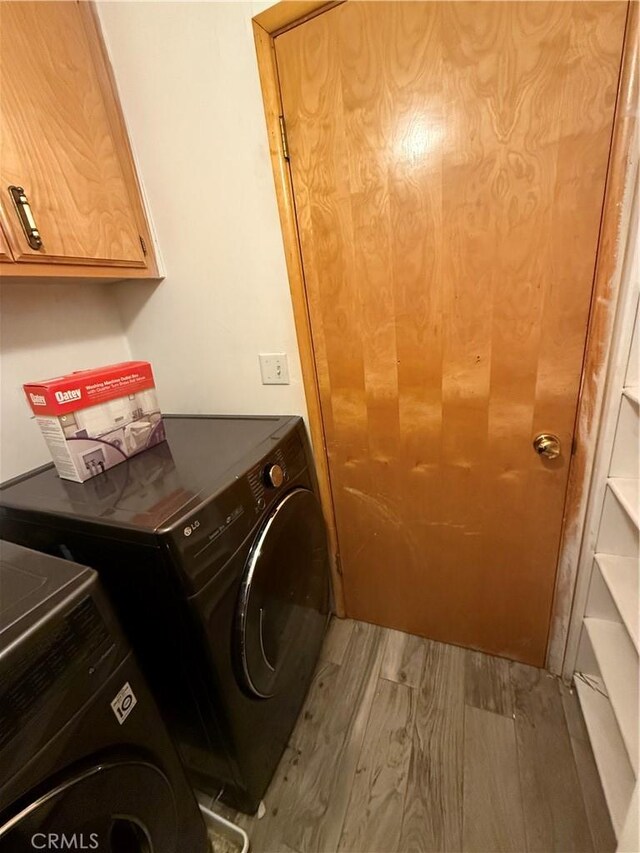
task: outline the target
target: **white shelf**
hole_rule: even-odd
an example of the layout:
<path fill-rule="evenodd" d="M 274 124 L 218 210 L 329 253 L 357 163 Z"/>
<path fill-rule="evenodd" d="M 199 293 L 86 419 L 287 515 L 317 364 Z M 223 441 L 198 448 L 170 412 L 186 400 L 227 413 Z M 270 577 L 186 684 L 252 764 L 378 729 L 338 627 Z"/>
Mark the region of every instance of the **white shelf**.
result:
<path fill-rule="evenodd" d="M 607 482 L 609 486 L 617 498 L 619 502 L 629 517 L 633 522 L 636 528 L 640 527 L 639 520 L 640 513 L 639 506 L 639 492 L 638 479 L 626 478 L 609 478 Z"/>
<path fill-rule="evenodd" d="M 617 853 L 637 853 L 640 849 L 640 815 L 639 786 L 636 784 L 623 829 L 618 839 Z"/>
<path fill-rule="evenodd" d="M 631 401 L 627 396 L 622 396 L 620 402 L 619 411 L 612 455 L 608 474 L 609 478 L 620 478 L 637 479 L 640 469 L 640 418 L 637 404 Z"/>
<path fill-rule="evenodd" d="M 610 554 L 638 559 L 640 555 L 638 530 L 617 496 L 611 487 L 611 481 L 608 482 L 605 492 L 595 551 L 597 553 Z"/>
<path fill-rule="evenodd" d="M 601 684 L 596 684 L 596 689 L 584 683 L 577 673 L 574 681 L 609 811 L 616 836 L 620 835 L 626 818 L 635 784 L 635 779 L 609 699 L 598 690 L 603 688 Z"/>
<path fill-rule="evenodd" d="M 637 651 L 640 650 L 639 630 L 640 610 L 639 579 L 640 572 L 637 560 L 633 558 L 601 554 L 596 554 L 595 559 L 602 576 Z"/>
<path fill-rule="evenodd" d="M 639 370 L 640 364 L 640 343 L 639 339 L 640 333 L 640 322 L 638 310 L 636 313 L 634 328 L 632 333 L 627 366 L 626 373 L 623 384 L 629 387 L 638 387 L 640 384 L 640 374 Z M 636 260 L 638 255 L 638 251 L 636 247 Z"/>
<path fill-rule="evenodd" d="M 639 692 L 638 669 L 638 655 L 624 626 L 619 623 L 601 619 L 585 618 L 584 624 L 622 736 L 634 773 L 638 773 L 638 751 L 639 743 L 638 720 L 638 700 Z"/>
<path fill-rule="evenodd" d="M 572 673 L 620 851 L 638 851 L 637 841 L 625 841 L 633 830 L 633 808 L 637 809 L 637 786 L 640 732 L 639 662 L 640 658 L 640 511 L 639 492 L 640 470 L 640 242 L 634 216 L 629 222 L 628 235 L 621 234 L 621 257 L 625 257 L 619 282 L 618 301 L 598 430 L 598 435 L 579 559 L 570 630 L 562 676 Z"/>

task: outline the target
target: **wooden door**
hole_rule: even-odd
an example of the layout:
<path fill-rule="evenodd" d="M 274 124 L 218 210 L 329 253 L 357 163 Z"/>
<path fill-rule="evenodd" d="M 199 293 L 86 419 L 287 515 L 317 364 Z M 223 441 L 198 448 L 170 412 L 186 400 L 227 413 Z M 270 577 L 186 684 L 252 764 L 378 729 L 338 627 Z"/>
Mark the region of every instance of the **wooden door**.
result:
<path fill-rule="evenodd" d="M 110 122 L 110 115 L 96 64 L 100 47 L 86 29 L 87 13 L 78 2 L 20 2 L 0 3 L 0 117 L 3 129 L 0 156 L 0 202 L 10 229 L 9 236 L 16 260 L 110 265 L 145 266 L 135 214 Z M 24 189 L 44 245 L 39 249 L 30 247 L 7 189 L 13 185 Z"/>
<path fill-rule="evenodd" d="M 346 611 L 349 616 L 539 665 L 544 663 L 627 7 L 623 2 L 347 2 L 276 37 L 275 43 L 343 576 Z M 543 431 L 558 435 L 563 452 L 554 460 L 537 456 L 531 441 Z"/>

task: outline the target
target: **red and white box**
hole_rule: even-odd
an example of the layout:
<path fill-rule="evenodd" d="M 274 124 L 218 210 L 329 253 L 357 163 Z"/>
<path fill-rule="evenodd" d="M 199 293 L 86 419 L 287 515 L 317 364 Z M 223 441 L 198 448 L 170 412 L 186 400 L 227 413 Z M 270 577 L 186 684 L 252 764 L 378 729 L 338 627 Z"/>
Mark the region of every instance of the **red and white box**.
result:
<path fill-rule="evenodd" d="M 48 446 L 59 476 L 64 479 L 81 482 L 101 473 L 140 452 L 165 440 L 165 432 L 157 397 L 151 365 L 144 361 L 131 361 L 88 370 L 84 370 L 51 379 L 23 385 L 26 396 Z"/>

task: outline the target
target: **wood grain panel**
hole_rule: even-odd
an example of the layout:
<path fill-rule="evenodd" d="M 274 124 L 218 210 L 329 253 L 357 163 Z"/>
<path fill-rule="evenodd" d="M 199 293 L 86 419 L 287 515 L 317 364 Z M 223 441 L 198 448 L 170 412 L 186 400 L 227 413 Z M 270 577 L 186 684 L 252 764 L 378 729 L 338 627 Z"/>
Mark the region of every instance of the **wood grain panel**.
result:
<path fill-rule="evenodd" d="M 8 261 L 12 263 L 13 259 L 7 240 L 1 228 L 0 227 L 0 262 Z"/>
<path fill-rule="evenodd" d="M 362 747 L 338 850 L 347 853 L 351 851 L 394 851 L 398 849 L 405 801 L 415 708 L 415 693 L 408 686 L 381 680 L 375 695 Z"/>
<path fill-rule="evenodd" d="M 513 704 L 509 665 L 507 660 L 471 651 L 467 651 L 465 659 L 465 700 L 466 704 L 473 707 L 509 717 L 513 716 Z"/>
<path fill-rule="evenodd" d="M 541 665 L 544 661 L 574 423 L 627 6 L 623 3 L 524 2 L 345 3 L 274 39 L 291 159 L 291 169 L 344 581 L 347 615 Z M 530 442 L 542 429 L 559 434 L 564 454 L 553 462 L 536 457 Z"/>
<path fill-rule="evenodd" d="M 462 850 L 466 853 L 509 853 L 521 853 L 527 849 L 526 845 L 514 723 L 513 719 L 468 706 L 465 710 L 464 735 L 464 818 Z"/>
<path fill-rule="evenodd" d="M 590 742 L 589 737 L 576 693 L 559 682 L 559 686 L 565 720 L 571 743 L 576 768 L 594 848 L 597 853 L 613 853 L 616 849 L 616 839 Z"/>
<path fill-rule="evenodd" d="M 0 168 L 0 198 L 17 261 L 61 261 L 72 263 L 141 267 L 146 266 L 135 213 L 96 65 L 101 58 L 87 32 L 84 7 L 77 2 L 3 2 L 0 7 L 1 24 L 0 51 L 2 82 L 0 105 L 3 132 Z M 41 250 L 30 248 L 14 212 L 7 189 L 10 184 L 24 187 L 44 243 Z"/>
<path fill-rule="evenodd" d="M 354 624 L 352 620 L 333 617 L 327 631 L 321 653 L 321 659 L 340 665 L 344 662 L 344 658 L 352 635 Z"/>
<path fill-rule="evenodd" d="M 593 848 L 587 817 L 574 762 L 569 735 L 566 728 L 557 679 L 541 670 L 519 664 L 511 664 L 511 674 L 514 692 L 515 719 L 527 848 L 532 853 L 548 853 L 554 851 L 565 853 L 589 853 Z"/>
<path fill-rule="evenodd" d="M 428 641 L 416 636 L 396 631 L 388 630 L 384 656 L 381 669 L 381 678 L 416 688 L 420 685 L 424 663 L 426 657 Z"/>
<path fill-rule="evenodd" d="M 404 853 L 459 853 L 462 847 L 463 797 L 464 686 L 464 649 L 437 643 L 429 643 L 417 703 L 403 823 L 398 849 Z"/>
<path fill-rule="evenodd" d="M 383 650 L 382 631 L 375 626 L 359 623 L 354 626 L 344 663 L 339 667 L 329 662 L 322 664 L 314 680 L 310 695 L 281 764 L 265 798 L 267 817 L 253 825 L 251 843 L 254 850 L 271 851 L 289 849 L 304 853 L 324 853 L 337 850 L 365 732 L 376 690 Z"/>
<path fill-rule="evenodd" d="M 612 830 L 606 833 L 606 808 L 593 758 L 584 763 L 575 752 L 577 738 L 589 750 L 587 736 L 572 714 L 559 714 L 557 682 L 534 669 L 514 667 L 513 678 L 518 695 L 517 717 L 500 715 L 463 704 L 468 697 L 468 652 L 423 640 L 427 660 L 419 688 L 375 678 L 380 668 L 380 650 L 396 636 L 393 632 L 347 622 L 353 632 L 341 664 L 320 664 L 288 750 L 265 797 L 266 815 L 249 817 L 222 810 L 222 814 L 246 827 L 254 853 L 281 853 L 311 849 L 335 853 L 337 827 L 344 816 L 339 847 L 345 853 L 405 853 L 412 851 L 514 850 L 521 853 L 530 850 L 524 832 L 522 789 L 527 791 L 527 811 L 532 810 L 532 777 L 536 780 L 539 813 L 533 821 L 529 815 L 533 850 L 563 851 L 583 794 L 595 850 L 606 853 L 616 848 Z M 503 660 L 486 658 L 473 667 L 474 696 L 491 696 L 496 685 L 493 662 L 511 667 Z M 543 821 L 550 801 L 557 797 L 562 787 L 558 809 L 548 818 L 550 825 L 541 843 L 534 822 Z M 550 743 L 539 753 L 534 738 Z M 573 759 L 575 755 L 581 781 L 578 787 Z M 584 836 L 579 828 L 575 845 L 583 843 Z M 570 734 L 575 753 L 565 748 Z"/>

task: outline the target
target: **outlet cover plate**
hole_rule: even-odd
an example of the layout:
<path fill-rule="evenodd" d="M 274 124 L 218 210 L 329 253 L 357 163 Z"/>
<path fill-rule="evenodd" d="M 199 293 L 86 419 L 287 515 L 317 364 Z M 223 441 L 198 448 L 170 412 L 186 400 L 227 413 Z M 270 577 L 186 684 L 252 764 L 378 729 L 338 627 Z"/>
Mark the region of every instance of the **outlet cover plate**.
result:
<path fill-rule="evenodd" d="M 289 384 L 289 375 L 287 353 L 271 353 L 269 354 L 259 354 L 259 359 L 261 374 L 262 384 L 267 385 L 272 384 L 285 385 Z"/>

